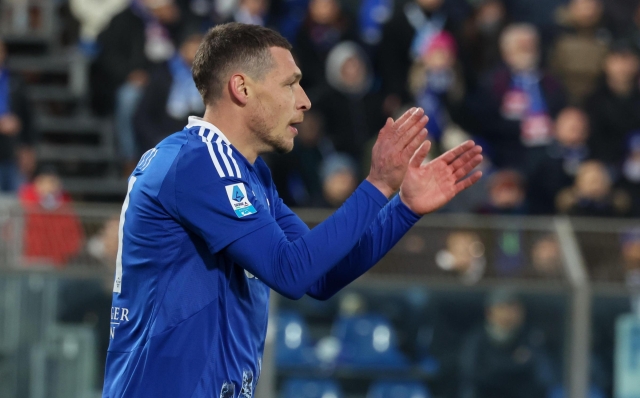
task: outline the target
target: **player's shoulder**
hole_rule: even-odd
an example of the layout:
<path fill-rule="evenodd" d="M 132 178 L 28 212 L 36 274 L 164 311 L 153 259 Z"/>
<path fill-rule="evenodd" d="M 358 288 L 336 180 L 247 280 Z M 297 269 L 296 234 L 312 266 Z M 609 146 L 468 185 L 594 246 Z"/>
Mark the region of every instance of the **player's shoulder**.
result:
<path fill-rule="evenodd" d="M 196 118 L 190 118 L 190 122 L 185 130 L 188 137 L 187 143 L 181 150 L 179 161 L 179 172 L 189 177 L 203 177 L 209 182 L 214 180 L 243 179 L 246 174 L 246 161 L 236 150 L 220 130 L 211 124 Z"/>

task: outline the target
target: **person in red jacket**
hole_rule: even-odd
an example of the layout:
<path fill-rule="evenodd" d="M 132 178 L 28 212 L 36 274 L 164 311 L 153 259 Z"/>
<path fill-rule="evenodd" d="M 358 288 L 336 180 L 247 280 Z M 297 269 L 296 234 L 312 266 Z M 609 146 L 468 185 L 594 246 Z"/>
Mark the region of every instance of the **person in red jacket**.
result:
<path fill-rule="evenodd" d="M 19 192 L 19 199 L 24 211 L 24 255 L 25 265 L 39 265 L 63 268 L 71 257 L 77 254 L 82 247 L 84 239 L 84 233 L 79 219 L 71 205 L 71 198 L 63 191 L 61 181 L 53 169 L 43 169 L 37 174 L 32 182 L 23 186 Z"/>

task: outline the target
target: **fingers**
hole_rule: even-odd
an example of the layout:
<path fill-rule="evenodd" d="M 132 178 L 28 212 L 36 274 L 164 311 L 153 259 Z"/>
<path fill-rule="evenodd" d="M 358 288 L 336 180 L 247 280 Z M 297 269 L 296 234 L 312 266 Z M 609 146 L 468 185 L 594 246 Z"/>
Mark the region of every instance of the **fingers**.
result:
<path fill-rule="evenodd" d="M 461 166 L 456 170 L 454 172 L 454 176 L 456 180 L 458 180 L 464 177 L 482 162 L 483 156 L 478 153 Z"/>
<path fill-rule="evenodd" d="M 414 137 L 404 149 L 405 155 L 408 156 L 413 156 L 413 155 L 418 147 L 424 142 L 428 134 L 428 133 L 427 129 L 423 128 Z"/>
<path fill-rule="evenodd" d="M 418 107 L 411 116 L 401 124 L 396 124 L 396 134 L 399 145 L 403 148 L 410 143 L 417 133 L 418 134 L 425 126 L 428 121 L 428 117 L 424 114 L 424 110 Z"/>
<path fill-rule="evenodd" d="M 403 113 L 394 123 L 394 127 L 398 127 L 402 125 L 405 121 L 411 117 L 416 110 L 418 108 L 412 107 Z"/>
<path fill-rule="evenodd" d="M 420 167 L 420 166 L 426 157 L 431 147 L 431 142 L 426 139 L 415 152 L 410 161 L 410 167 Z"/>
<path fill-rule="evenodd" d="M 447 165 L 451 164 L 456 158 L 462 154 L 475 146 L 475 143 L 470 140 L 464 142 L 456 147 L 446 152 L 442 155 L 440 157 Z"/>
<path fill-rule="evenodd" d="M 467 178 L 456 183 L 454 187 L 455 189 L 455 193 L 457 194 L 462 191 L 468 188 L 474 184 L 480 179 L 482 175 L 482 171 L 477 171 L 471 175 Z"/>
<path fill-rule="evenodd" d="M 450 165 L 454 172 L 465 164 L 471 159 L 482 152 L 482 147 L 475 145 L 456 158 Z"/>

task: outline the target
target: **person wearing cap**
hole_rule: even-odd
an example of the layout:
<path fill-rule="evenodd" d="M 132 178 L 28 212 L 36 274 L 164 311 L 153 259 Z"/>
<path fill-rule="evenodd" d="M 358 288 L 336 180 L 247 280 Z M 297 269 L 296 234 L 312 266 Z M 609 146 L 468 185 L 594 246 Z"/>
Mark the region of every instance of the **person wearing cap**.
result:
<path fill-rule="evenodd" d="M 492 291 L 487 297 L 485 303 L 485 323 L 467 335 L 462 348 L 460 358 L 461 380 L 459 397 L 464 398 L 538 398 L 546 396 L 546 392 L 554 381 L 552 366 L 544 348 L 544 337 L 540 331 L 532 332 L 526 326 L 526 311 L 521 299 L 514 291 L 508 288 L 502 288 Z"/>

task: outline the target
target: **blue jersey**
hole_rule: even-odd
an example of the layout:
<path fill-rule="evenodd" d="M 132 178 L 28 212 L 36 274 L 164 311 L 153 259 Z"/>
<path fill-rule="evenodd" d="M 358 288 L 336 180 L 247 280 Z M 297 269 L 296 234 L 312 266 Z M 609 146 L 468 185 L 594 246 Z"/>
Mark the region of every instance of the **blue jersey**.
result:
<path fill-rule="evenodd" d="M 108 350 L 103 398 L 142 397 L 198 397 L 251 398 L 259 377 L 267 325 L 270 287 L 292 299 L 308 294 L 318 298 L 327 298 L 370 268 L 398 240 L 418 218 L 397 199 L 390 202 L 370 184 L 364 182 L 337 213 L 311 232 L 279 199 L 266 164 L 259 158 L 251 165 L 231 144 L 219 129 L 201 119 L 190 117 L 190 123 L 183 131 L 173 134 L 144 154 L 130 178 L 120 221 L 119 245 L 111 315 L 110 345 Z"/>

